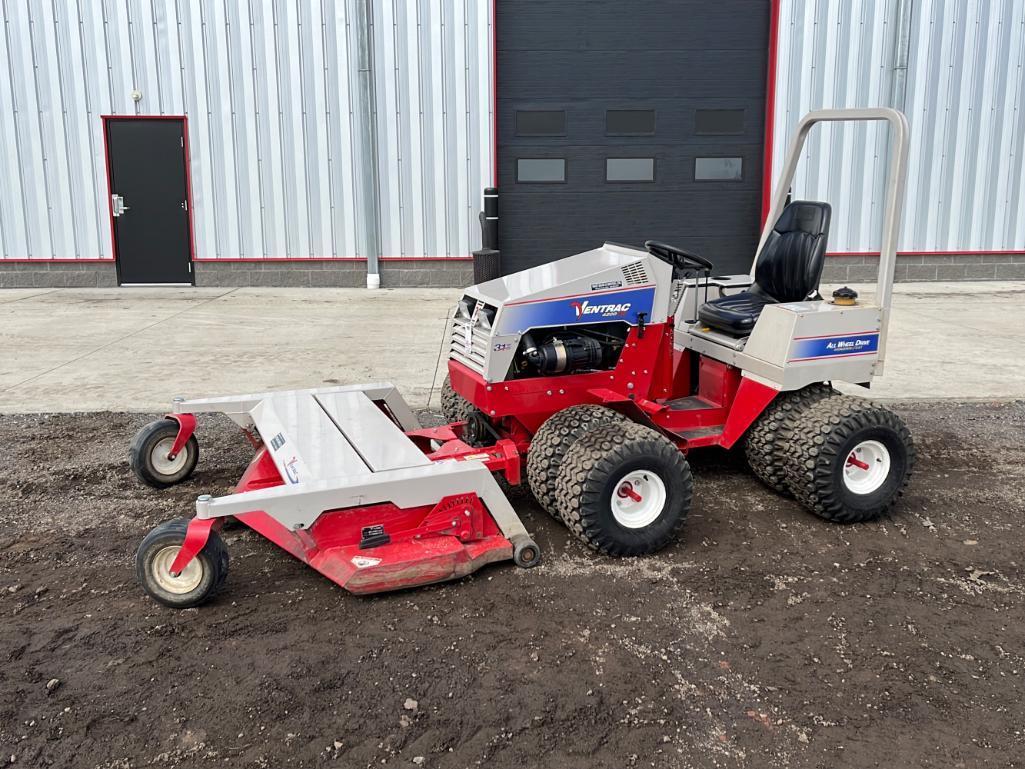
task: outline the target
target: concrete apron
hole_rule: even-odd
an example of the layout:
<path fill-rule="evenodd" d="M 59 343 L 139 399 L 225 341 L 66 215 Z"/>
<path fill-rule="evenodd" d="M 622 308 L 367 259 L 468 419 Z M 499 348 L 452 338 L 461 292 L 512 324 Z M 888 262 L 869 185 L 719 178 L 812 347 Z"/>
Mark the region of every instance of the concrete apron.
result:
<path fill-rule="evenodd" d="M 460 295 L 459 289 L 393 289 L 374 291 L 333 288 L 115 288 L 107 289 L 8 289 L 0 292 L 0 413 L 122 410 L 157 411 L 167 408 L 174 395 L 197 396 L 387 380 L 395 383 L 414 406 L 439 405 L 437 388 L 445 374 L 444 356 L 449 309 Z M 885 373 L 868 392 L 856 386 L 842 389 L 883 399 L 1015 399 L 1025 395 L 1025 282 L 900 283 L 896 286 Z M 854 286 L 866 298 L 873 287 Z"/>

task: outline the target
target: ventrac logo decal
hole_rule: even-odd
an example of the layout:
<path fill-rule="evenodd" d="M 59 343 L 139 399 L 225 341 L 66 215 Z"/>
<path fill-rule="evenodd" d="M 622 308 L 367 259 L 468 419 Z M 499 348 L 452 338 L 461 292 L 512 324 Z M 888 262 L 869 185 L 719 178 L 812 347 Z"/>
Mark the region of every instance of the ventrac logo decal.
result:
<path fill-rule="evenodd" d="M 291 459 L 283 463 L 287 481 L 292 484 L 297 484 L 300 480 L 299 474 L 296 468 L 298 461 L 297 457 L 293 456 Z"/>
<path fill-rule="evenodd" d="M 584 295 L 567 291 L 567 295 L 542 299 L 528 299 L 507 303 L 498 313 L 495 336 L 506 337 L 521 334 L 527 330 L 546 327 L 612 321 L 619 321 L 634 325 L 642 312 L 647 318 L 651 319 L 655 292 L 655 286 L 640 286 L 624 289 L 613 289 L 597 294 Z"/>
<path fill-rule="evenodd" d="M 608 318 L 621 317 L 625 316 L 630 309 L 631 303 L 623 303 L 613 304 L 609 303 L 593 304 L 586 300 L 577 302 L 575 301 L 570 303 L 574 310 L 577 318 L 596 316 L 602 318 Z"/>

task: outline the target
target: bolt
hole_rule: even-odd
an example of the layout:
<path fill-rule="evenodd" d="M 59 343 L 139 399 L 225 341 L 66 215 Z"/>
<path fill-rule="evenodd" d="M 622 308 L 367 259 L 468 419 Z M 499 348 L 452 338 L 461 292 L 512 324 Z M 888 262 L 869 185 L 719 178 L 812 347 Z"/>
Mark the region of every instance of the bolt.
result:
<path fill-rule="evenodd" d="M 627 388 L 632 390 L 633 388 L 634 390 L 634 385 L 632 382 L 627 384 Z"/>
<path fill-rule="evenodd" d="M 548 390 L 547 393 L 548 396 L 551 396 L 553 394 L 552 390 Z"/>
<path fill-rule="evenodd" d="M 486 388 L 487 392 L 491 392 L 492 390 L 492 386 L 490 385 L 489 384 Z"/>
<path fill-rule="evenodd" d="M 181 396 L 175 396 L 172 400 L 172 402 L 177 403 L 179 403 L 184 402 L 184 398 Z"/>
<path fill-rule="evenodd" d="M 493 416 L 497 413 L 496 412 L 493 408 L 490 412 L 490 415 Z"/>
<path fill-rule="evenodd" d="M 198 501 L 201 502 L 209 502 L 212 498 L 212 496 L 208 494 L 203 494 L 198 496 Z"/>

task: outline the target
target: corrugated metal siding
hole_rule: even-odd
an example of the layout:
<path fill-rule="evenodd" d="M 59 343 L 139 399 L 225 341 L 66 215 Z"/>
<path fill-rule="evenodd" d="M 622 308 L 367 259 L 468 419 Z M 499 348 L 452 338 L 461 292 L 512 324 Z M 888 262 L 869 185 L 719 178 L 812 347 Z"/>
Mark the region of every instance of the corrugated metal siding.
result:
<path fill-rule="evenodd" d="M 372 3 L 378 162 L 358 152 L 359 121 L 356 11 L 359 0 L 307 2 L 303 0 L 112 0 L 47 3 L 1 0 L 4 24 L 0 51 L 0 258 L 86 259 L 111 256 L 101 115 L 188 115 L 196 257 L 200 258 L 364 256 L 365 227 L 379 225 L 383 256 L 464 256 L 480 243 L 476 219 L 481 189 L 491 182 L 491 3 L 473 0 L 377 0 Z M 368 222 L 362 212 L 377 205 L 361 199 L 360 175 L 377 171 L 380 185 L 380 223 Z M 142 101 L 132 102 L 132 90 L 142 91 Z"/>
<path fill-rule="evenodd" d="M 1025 81 L 1025 4 L 1017 0 L 907 0 L 911 6 L 909 59 L 905 98 L 899 106 L 909 117 L 912 139 L 904 223 L 899 248 L 903 251 L 1025 250 Z M 890 105 L 892 101 L 898 6 L 896 0 L 855 0 L 839 3 L 823 0 L 781 0 L 777 66 L 773 170 L 781 168 L 786 146 L 801 115 L 814 108 Z M 841 129 L 819 126 L 811 136 L 794 184 L 795 197 L 829 200 L 835 208 L 829 251 L 856 252 L 878 250 L 886 146 L 884 126 Z"/>
<path fill-rule="evenodd" d="M 490 134 L 491 89 L 491 3 L 484 0 L 400 0 L 376 5 L 373 31 L 378 128 L 382 253 L 404 257 L 411 254 L 466 255 L 480 244 L 478 219 L 481 189 L 489 183 L 493 157 Z"/>

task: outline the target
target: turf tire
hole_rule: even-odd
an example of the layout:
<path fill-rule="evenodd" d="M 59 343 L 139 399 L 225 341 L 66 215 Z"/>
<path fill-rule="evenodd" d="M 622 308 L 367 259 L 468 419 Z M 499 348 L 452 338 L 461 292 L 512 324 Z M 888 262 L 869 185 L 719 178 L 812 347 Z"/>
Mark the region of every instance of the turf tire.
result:
<path fill-rule="evenodd" d="M 915 451 L 913 440 L 904 422 L 893 412 L 874 402 L 838 394 L 820 401 L 802 414 L 788 441 L 787 485 L 795 498 L 816 515 L 835 523 L 856 523 L 878 518 L 894 506 L 906 488 L 914 465 Z M 844 481 L 844 468 L 853 449 L 862 441 L 878 441 L 886 448 L 890 464 L 888 473 L 879 488 L 867 493 L 854 493 Z"/>
<path fill-rule="evenodd" d="M 603 406 L 587 404 L 567 408 L 554 414 L 542 424 L 532 439 L 526 463 L 527 481 L 531 490 L 541 507 L 557 520 L 561 518 L 555 490 L 559 472 L 566 454 L 572 445 L 591 430 L 604 425 L 627 422 L 627 418 L 618 412 Z"/>
<path fill-rule="evenodd" d="M 448 423 L 466 421 L 474 408 L 470 402 L 454 391 L 450 379 L 447 375 L 441 387 L 441 409 Z"/>
<path fill-rule="evenodd" d="M 811 384 L 800 390 L 782 393 L 776 397 L 757 419 L 746 435 L 744 447 L 748 464 L 755 476 L 770 488 L 784 495 L 790 495 L 786 480 L 786 469 L 788 462 L 786 446 L 791 433 L 800 420 L 801 415 L 814 404 L 837 393 L 827 384 Z"/>
<path fill-rule="evenodd" d="M 692 495 L 692 476 L 685 456 L 666 438 L 652 429 L 630 422 L 621 422 L 601 426 L 587 433 L 573 444 L 562 463 L 555 492 L 563 520 L 583 542 L 596 551 L 613 556 L 638 556 L 653 553 L 678 540 L 689 511 Z M 612 512 L 612 498 L 621 479 L 635 470 L 655 473 L 665 486 L 666 498 L 658 517 L 642 528 L 629 528 L 619 523 Z"/>

